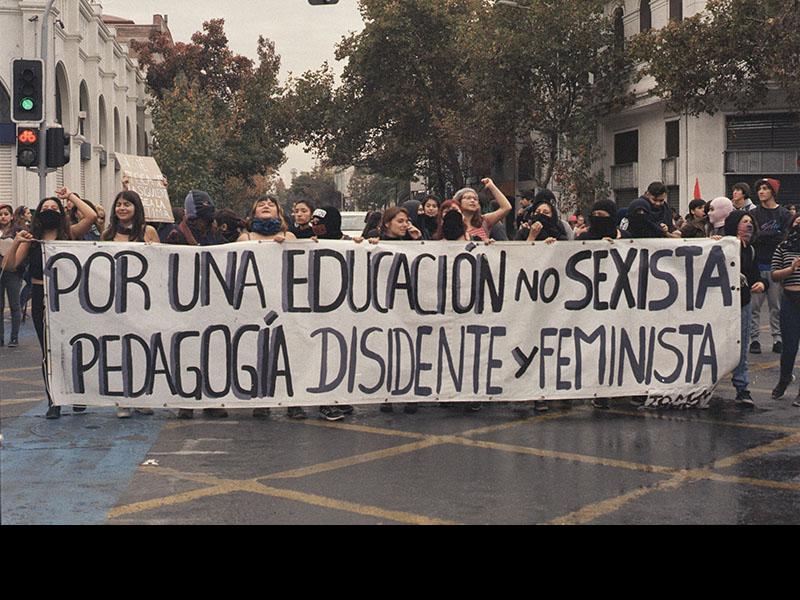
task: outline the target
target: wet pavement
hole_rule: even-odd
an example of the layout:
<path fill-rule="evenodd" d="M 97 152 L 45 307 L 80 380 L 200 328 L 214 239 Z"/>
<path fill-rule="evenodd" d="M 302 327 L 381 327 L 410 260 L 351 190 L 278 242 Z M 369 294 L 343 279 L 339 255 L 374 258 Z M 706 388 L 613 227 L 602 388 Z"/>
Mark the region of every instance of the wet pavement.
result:
<path fill-rule="evenodd" d="M 781 401 L 768 397 L 777 379 L 777 355 L 768 352 L 751 358 L 751 390 L 758 408 L 748 411 L 735 408 L 730 381 L 721 384 L 709 410 L 673 411 L 640 411 L 618 398 L 608 411 L 595 410 L 585 402 L 553 403 L 550 411 L 541 415 L 518 405 L 492 404 L 477 412 L 425 403 L 415 415 L 381 413 L 376 406 L 356 407 L 355 414 L 336 424 L 319 420 L 312 410 L 307 421 L 290 421 L 283 410 L 273 409 L 269 420 L 254 420 L 248 410 L 232 411 L 228 419 L 208 420 L 197 410 L 193 421 L 177 420 L 175 411 L 157 410 L 155 415 L 118 420 L 113 409 L 90 407 L 85 413 L 74 413 L 66 406 L 59 421 L 45 421 L 37 341 L 29 321 L 24 327 L 20 349 L 0 348 L 0 428 L 4 437 L 0 458 L 0 516 L 2 523 L 231 524 L 800 524 L 800 409 L 790 406 L 798 390 L 795 382 Z"/>

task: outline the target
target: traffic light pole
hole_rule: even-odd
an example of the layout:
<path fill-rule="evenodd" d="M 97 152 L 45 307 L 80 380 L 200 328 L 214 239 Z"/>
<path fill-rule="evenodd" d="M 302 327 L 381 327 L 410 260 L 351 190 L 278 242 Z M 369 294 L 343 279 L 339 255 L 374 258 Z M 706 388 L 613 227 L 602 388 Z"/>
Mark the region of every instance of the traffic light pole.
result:
<path fill-rule="evenodd" d="M 49 70 L 48 56 L 49 50 L 48 38 L 49 32 L 49 24 L 51 12 L 55 0 L 48 0 L 42 20 L 41 43 L 41 52 L 40 56 L 43 61 L 42 90 L 42 100 L 43 118 L 39 127 L 39 163 L 38 167 L 39 185 L 39 196 L 37 200 L 40 201 L 47 196 L 46 178 L 47 176 L 46 153 L 46 134 L 48 119 L 48 97 L 47 92 L 48 88 Z"/>

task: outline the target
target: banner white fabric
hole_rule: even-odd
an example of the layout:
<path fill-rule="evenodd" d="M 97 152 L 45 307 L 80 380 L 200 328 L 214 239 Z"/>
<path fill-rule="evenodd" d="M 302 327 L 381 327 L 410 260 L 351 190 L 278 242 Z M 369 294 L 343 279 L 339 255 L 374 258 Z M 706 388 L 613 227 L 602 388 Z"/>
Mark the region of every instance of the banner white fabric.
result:
<path fill-rule="evenodd" d="M 204 408 L 432 401 L 511 401 L 647 395 L 650 403 L 689 406 L 705 403 L 717 382 L 737 366 L 740 354 L 739 242 L 733 237 L 720 240 L 622 240 L 615 242 L 497 243 L 490 246 L 452 242 L 358 243 L 347 241 L 248 242 L 211 247 L 194 247 L 117 243 L 49 242 L 45 244 L 50 385 L 55 404 L 72 404 Z"/>

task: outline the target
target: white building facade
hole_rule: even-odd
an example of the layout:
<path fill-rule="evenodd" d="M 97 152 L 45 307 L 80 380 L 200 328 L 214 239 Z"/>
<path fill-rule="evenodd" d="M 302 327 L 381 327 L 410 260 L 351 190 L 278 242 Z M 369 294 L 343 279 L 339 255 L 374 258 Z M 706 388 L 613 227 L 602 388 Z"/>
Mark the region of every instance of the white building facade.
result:
<path fill-rule="evenodd" d="M 101 3 L 86 0 L 56 0 L 51 18 L 46 108 L 49 123 L 61 122 L 67 133 L 72 134 L 69 163 L 48 176 L 47 189 L 49 194 L 61 185 L 66 185 L 86 199 L 108 205 L 119 187 L 119 175 L 116 171 L 115 153 L 148 155 L 152 129 L 152 122 L 146 106 L 145 75 L 130 54 L 126 44 L 117 39 L 115 28 L 104 23 Z M 39 202 L 37 174 L 16 166 L 15 126 L 10 123 L 11 63 L 13 58 L 37 58 L 40 54 L 41 22 L 46 4 L 45 0 L 0 0 L 0 166 L 0 202 L 35 207 Z"/>
<path fill-rule="evenodd" d="M 637 99 L 634 105 L 602 122 L 599 133 L 604 154 L 602 166 L 619 206 L 626 206 L 645 191 L 650 182 L 663 181 L 668 187 L 670 205 L 686 214 L 697 180 L 703 198 L 709 200 L 719 196 L 730 196 L 732 184 L 741 181 L 751 185 L 761 177 L 769 176 L 781 180 L 780 203 L 800 203 L 800 128 L 796 119 L 800 107 L 788 105 L 775 90 L 765 95 L 765 101 L 746 115 L 723 110 L 712 116 L 689 117 L 668 111 L 662 100 L 650 93 L 655 81 L 647 78 L 637 83 L 634 89 Z M 706 0 L 616 0 L 607 4 L 608 13 L 621 21 L 626 39 L 652 26 L 657 29 L 666 26 L 670 19 L 681 19 L 705 10 Z"/>

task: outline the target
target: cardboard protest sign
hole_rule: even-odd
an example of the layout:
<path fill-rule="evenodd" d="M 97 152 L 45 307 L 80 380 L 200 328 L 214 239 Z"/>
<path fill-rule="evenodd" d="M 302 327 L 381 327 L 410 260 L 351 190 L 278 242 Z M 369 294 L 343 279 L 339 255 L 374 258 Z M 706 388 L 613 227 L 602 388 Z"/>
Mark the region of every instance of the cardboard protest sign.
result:
<path fill-rule="evenodd" d="M 119 163 L 122 178 L 120 188 L 126 188 L 136 192 L 140 195 L 145 211 L 146 222 L 163 222 L 174 223 L 174 218 L 164 178 L 157 163 L 153 157 L 128 155 L 116 153 L 116 158 Z"/>
<path fill-rule="evenodd" d="M 691 406 L 707 401 L 714 386 L 738 364 L 740 354 L 739 243 L 734 237 L 721 240 L 627 240 L 614 242 L 498 243 L 489 246 L 451 242 L 357 244 L 353 242 L 252 242 L 205 247 L 104 243 L 48 242 L 44 245 L 51 390 L 55 403 L 197 408 L 433 401 L 510 401 L 648 395 L 651 403 Z"/>

